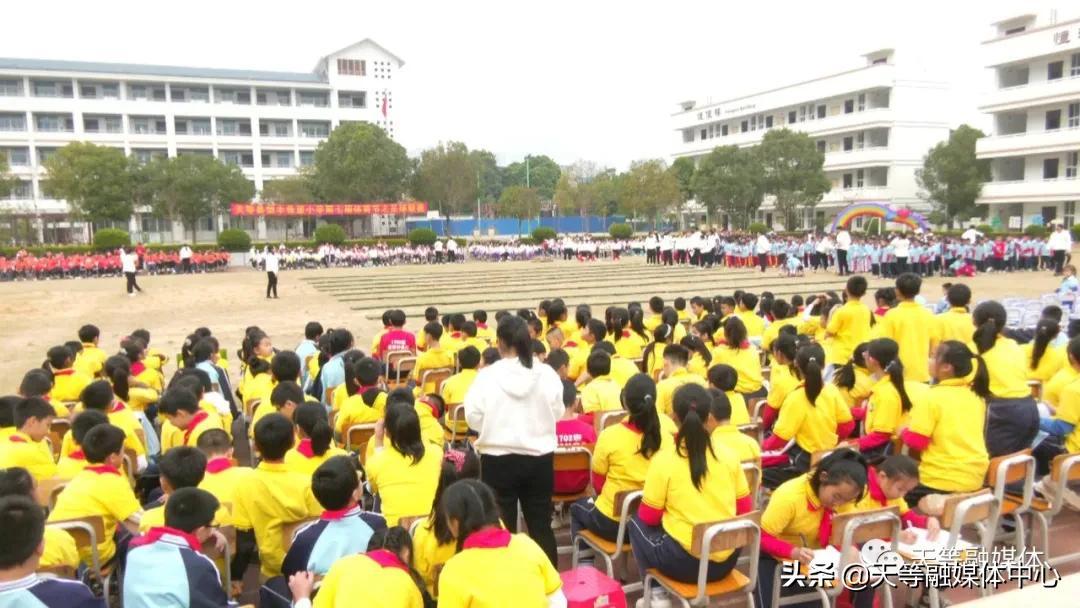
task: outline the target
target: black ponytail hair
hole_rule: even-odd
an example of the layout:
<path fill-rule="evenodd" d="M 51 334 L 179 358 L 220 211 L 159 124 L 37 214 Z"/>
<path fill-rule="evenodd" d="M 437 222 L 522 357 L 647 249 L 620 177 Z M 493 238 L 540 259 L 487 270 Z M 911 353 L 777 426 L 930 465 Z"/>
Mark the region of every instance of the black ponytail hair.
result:
<path fill-rule="evenodd" d="M 1050 342 L 1054 340 L 1060 331 L 1060 325 L 1057 321 L 1047 318 L 1043 318 L 1038 322 L 1036 326 L 1030 365 L 1030 369 L 1036 369 Z"/>
<path fill-rule="evenodd" d="M 869 343 L 863 342 L 858 345 L 854 350 L 850 359 L 842 366 L 837 369 L 834 374 L 833 379 L 834 384 L 849 391 L 853 389 L 856 383 L 856 367 L 865 369 L 866 365 L 863 356 L 867 349 Z"/>
<path fill-rule="evenodd" d="M 788 367 L 792 366 L 796 357 L 798 348 L 797 335 L 791 335 L 791 333 L 783 331 L 786 328 L 781 328 L 781 330 L 771 346 L 771 350 L 774 357 L 778 355 L 784 357 L 788 362 Z"/>
<path fill-rule="evenodd" d="M 978 304 L 972 314 L 972 319 L 976 327 L 973 337 L 974 342 L 980 355 L 988 351 L 995 345 L 998 334 L 1006 328 L 1007 314 L 1004 307 L 997 301 L 990 300 Z"/>
<path fill-rule="evenodd" d="M 295 423 L 311 441 L 312 452 L 317 456 L 323 456 L 331 446 L 333 433 L 328 421 L 325 407 L 316 403 L 303 403 L 294 411 L 293 418 Z"/>
<path fill-rule="evenodd" d="M 669 343 L 673 333 L 673 328 L 665 323 L 660 323 L 653 331 L 653 341 L 647 345 L 644 354 L 643 363 L 645 371 L 651 369 L 651 359 L 655 356 L 656 346 L 662 344 Z"/>
<path fill-rule="evenodd" d="M 974 377 L 971 383 L 971 388 L 980 398 L 987 399 L 992 397 L 989 388 L 989 375 L 985 362 L 982 357 L 970 350 L 967 345 L 960 341 L 950 340 L 942 343 L 938 350 L 937 356 L 940 362 L 948 364 L 953 368 L 955 378 L 965 378 L 974 371 Z"/>
<path fill-rule="evenodd" d="M 112 386 L 115 395 L 125 402 L 129 401 L 129 380 L 131 372 L 131 363 L 125 356 L 119 355 L 115 355 L 107 358 L 104 364 L 104 371 Z"/>
<path fill-rule="evenodd" d="M 707 368 L 712 362 L 712 354 L 701 339 L 695 336 L 688 334 L 680 341 L 680 345 L 684 346 L 692 353 L 697 353 L 702 357 Z"/>
<path fill-rule="evenodd" d="M 418 414 L 412 404 L 408 401 L 395 399 L 388 404 L 386 409 L 385 428 L 392 447 L 400 453 L 411 458 L 413 465 L 418 464 L 425 454 L 425 447 L 422 439 Z"/>
<path fill-rule="evenodd" d="M 651 377 L 643 373 L 638 373 L 630 378 L 622 391 L 621 399 L 623 406 L 627 411 L 629 421 L 643 434 L 638 453 L 648 460 L 661 448 L 661 434 L 659 416 L 656 406 L 656 385 Z"/>
<path fill-rule="evenodd" d="M 812 405 L 816 405 L 816 400 L 823 388 L 822 368 L 825 358 L 824 350 L 819 344 L 813 343 L 802 347 L 798 351 L 795 358 L 795 365 L 797 374 L 804 383 L 804 390 L 807 398 Z"/>
<path fill-rule="evenodd" d="M 630 323 L 630 314 L 625 308 L 610 308 L 608 330 L 613 342 L 618 342 L 623 336 L 623 331 L 626 330 Z"/>
<path fill-rule="evenodd" d="M 344 372 L 344 383 L 347 396 L 352 396 L 356 394 L 357 387 L 355 382 L 357 375 L 356 364 L 365 357 L 361 351 L 353 349 L 342 355 L 342 361 Z"/>
<path fill-rule="evenodd" d="M 745 325 L 741 319 L 736 316 L 732 315 L 724 323 L 723 327 L 724 335 L 724 339 L 728 348 L 735 349 L 739 349 L 743 343 L 747 340 L 747 330 Z"/>
<path fill-rule="evenodd" d="M 444 493 L 442 501 L 447 519 L 456 521 L 458 530 L 457 543 L 457 550 L 461 552 L 466 537 L 483 528 L 501 526 L 499 509 L 493 492 L 487 485 L 476 479 L 465 479 L 453 483 Z"/>
<path fill-rule="evenodd" d="M 1071 339 L 1066 346 L 1066 350 L 1070 366 L 1074 360 L 1080 365 L 1080 336 Z"/>
<path fill-rule="evenodd" d="M 879 363 L 889 378 L 900 398 L 903 412 L 911 411 L 912 403 L 904 385 L 904 370 L 902 362 L 899 357 L 899 344 L 890 338 L 879 338 L 870 342 L 867 348 L 867 354 Z"/>
<path fill-rule="evenodd" d="M 432 505 L 432 509 L 429 518 L 429 524 L 438 544 L 443 545 L 447 544 L 454 540 L 448 524 L 443 501 L 443 496 L 448 488 L 453 484 L 462 479 L 478 479 L 480 474 L 480 459 L 474 450 L 455 450 L 451 449 L 446 452 L 441 466 L 439 479 Z M 458 454 L 461 462 L 457 464 Z"/>
<path fill-rule="evenodd" d="M 702 482 L 708 473 L 708 453 L 715 455 L 708 431 L 705 426 L 711 411 L 712 405 L 711 397 L 704 387 L 694 384 L 686 384 L 676 390 L 673 397 L 673 408 L 676 418 L 679 422 L 679 429 L 676 442 L 676 449 L 678 454 L 687 458 L 689 462 L 691 479 L 695 488 L 700 490 Z"/>
<path fill-rule="evenodd" d="M 867 463 L 864 457 L 858 452 L 849 448 L 839 448 L 824 457 L 811 471 L 809 482 L 815 494 L 819 494 L 821 487 L 827 485 L 835 485 L 841 483 L 852 483 L 858 490 L 858 500 L 863 496 L 867 482 Z"/>
<path fill-rule="evenodd" d="M 644 312 L 640 306 L 629 311 L 629 326 L 633 332 L 638 334 L 644 341 L 648 342 L 649 336 L 644 326 Z"/>
<path fill-rule="evenodd" d="M 499 322 L 496 332 L 497 339 L 505 348 L 514 352 L 522 366 L 526 368 L 532 368 L 533 361 L 532 350 L 532 339 L 529 334 L 526 322 L 518 316 L 508 316 Z"/>

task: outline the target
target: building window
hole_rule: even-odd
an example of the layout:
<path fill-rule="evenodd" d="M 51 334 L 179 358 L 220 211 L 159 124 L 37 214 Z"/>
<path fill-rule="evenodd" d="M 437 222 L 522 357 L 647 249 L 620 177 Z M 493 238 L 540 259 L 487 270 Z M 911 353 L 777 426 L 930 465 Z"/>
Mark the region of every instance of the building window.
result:
<path fill-rule="evenodd" d="M 848 99 L 844 101 L 844 114 L 854 113 L 855 103 L 853 99 Z"/>
<path fill-rule="evenodd" d="M 253 155 L 252 151 L 236 150 L 219 150 L 219 158 L 225 163 L 249 168 L 254 166 Z"/>
<path fill-rule="evenodd" d="M 692 143 L 694 139 L 694 129 L 683 129 L 683 143 Z"/>
<path fill-rule="evenodd" d="M 250 94 L 250 90 L 246 89 L 215 88 L 215 101 L 219 103 L 229 103 L 243 105 L 248 105 L 251 103 Z"/>
<path fill-rule="evenodd" d="M 314 91 L 300 91 L 298 94 L 298 105 L 303 106 L 326 107 L 329 105 L 328 96 L 326 92 Z"/>
<path fill-rule="evenodd" d="M 843 189 L 851 189 L 853 186 L 853 175 L 849 173 L 845 173 L 842 177 L 842 185 Z"/>
<path fill-rule="evenodd" d="M 1080 155 L 1078 152 L 1068 152 L 1066 155 L 1066 161 L 1065 174 L 1066 178 L 1072 179 L 1077 177 L 1078 162 Z M 1071 223 L 1066 225 L 1072 226 Z"/>
<path fill-rule="evenodd" d="M 727 136 L 729 131 L 729 128 L 727 124 L 725 124 L 720 127 L 721 136 Z"/>
<path fill-rule="evenodd" d="M 1080 102 L 1074 102 L 1069 104 L 1068 109 L 1068 127 L 1073 128 L 1080 127 Z"/>
<path fill-rule="evenodd" d="M 741 132 L 747 132 L 749 129 L 749 124 L 747 120 L 742 120 L 741 123 L 740 127 Z"/>
<path fill-rule="evenodd" d="M 341 91 L 338 93 L 339 107 L 348 108 L 366 108 L 366 92 L 362 91 Z"/>
<path fill-rule="evenodd" d="M 217 134 L 224 136 L 249 136 L 252 134 L 250 121 L 246 119 L 217 119 Z"/>
<path fill-rule="evenodd" d="M 342 59 L 338 58 L 337 61 L 337 69 L 338 73 L 343 75 L 366 76 L 366 63 L 364 60 Z"/>
<path fill-rule="evenodd" d="M 256 103 L 259 105 L 268 105 L 287 106 L 291 105 L 291 94 L 289 90 L 257 90 L 256 95 Z"/>
<path fill-rule="evenodd" d="M 15 131 L 26 131 L 26 126 L 25 115 L 21 114 L 0 114 L 0 131 L 12 132 Z"/>
<path fill-rule="evenodd" d="M 1045 129 L 1048 131 L 1060 129 L 1061 123 L 1061 109 L 1056 109 L 1047 111 L 1045 117 Z"/>
<path fill-rule="evenodd" d="M 74 127 L 72 115 L 65 115 L 46 114 L 42 115 L 35 115 L 35 130 L 41 132 L 72 132 Z"/>
<path fill-rule="evenodd" d="M 866 94 L 860 93 L 857 98 L 857 108 L 859 112 L 865 111 L 866 107 Z"/>
<path fill-rule="evenodd" d="M 865 174 L 863 169 L 859 169 L 856 173 L 856 187 L 860 188 L 864 187 L 865 183 Z"/>
<path fill-rule="evenodd" d="M 166 101 L 166 93 L 164 85 L 148 84 L 130 84 L 128 88 L 129 92 L 129 98 L 133 100 L 141 100 Z"/>
<path fill-rule="evenodd" d="M 29 149 L 25 147 L 14 147 L 8 148 L 0 149 L 0 157 L 5 157 L 9 167 L 22 166 L 29 166 Z"/>
<path fill-rule="evenodd" d="M 1059 158 L 1048 158 L 1043 160 L 1043 178 L 1049 180 L 1058 178 L 1059 164 Z"/>
<path fill-rule="evenodd" d="M 58 97 L 69 98 L 73 97 L 73 84 L 69 81 L 32 81 L 32 88 L 33 96 L 40 97 Z"/>
<path fill-rule="evenodd" d="M 1050 62 L 1047 66 L 1047 80 L 1054 80 L 1063 78 L 1064 62 L 1060 60 L 1058 61 Z"/>
<path fill-rule="evenodd" d="M 827 152 L 826 151 L 826 141 L 824 140 L 818 140 L 816 143 L 817 148 L 818 152 L 823 153 Z"/>
<path fill-rule="evenodd" d="M 300 166 L 304 167 L 314 165 L 314 160 L 315 152 L 311 150 L 301 150 L 299 156 L 300 162 Z"/>
<path fill-rule="evenodd" d="M 38 162 L 39 166 L 45 164 L 48 159 L 54 156 L 57 152 L 58 148 L 52 148 L 38 147 L 37 150 Z"/>
<path fill-rule="evenodd" d="M 797 112 L 793 110 L 788 112 L 788 116 L 787 120 L 788 124 L 792 124 L 796 122 L 797 116 Z"/>
<path fill-rule="evenodd" d="M 1064 216 L 1063 221 L 1065 226 L 1068 227 L 1073 226 L 1075 222 L 1075 215 L 1076 201 L 1066 201 L 1064 204 Z"/>
<path fill-rule="evenodd" d="M 765 117 L 765 128 L 768 129 L 773 127 L 773 117 L 774 116 L 770 115 Z"/>
<path fill-rule="evenodd" d="M 845 152 L 852 151 L 854 147 L 854 141 L 852 137 L 848 136 L 843 138 L 843 149 Z"/>
<path fill-rule="evenodd" d="M 707 131 L 703 128 L 704 129 L 700 129 L 700 139 L 702 140 L 706 139 L 707 135 Z"/>
<path fill-rule="evenodd" d="M 167 130 L 166 123 L 164 117 L 131 116 L 129 120 L 131 132 L 134 134 L 165 134 Z"/>
<path fill-rule="evenodd" d="M 817 106 L 817 118 L 822 119 L 826 117 L 826 105 L 822 104 Z"/>
<path fill-rule="evenodd" d="M 0 79 L 0 96 L 22 96 L 22 86 L 21 88 L 22 81 L 17 79 Z"/>

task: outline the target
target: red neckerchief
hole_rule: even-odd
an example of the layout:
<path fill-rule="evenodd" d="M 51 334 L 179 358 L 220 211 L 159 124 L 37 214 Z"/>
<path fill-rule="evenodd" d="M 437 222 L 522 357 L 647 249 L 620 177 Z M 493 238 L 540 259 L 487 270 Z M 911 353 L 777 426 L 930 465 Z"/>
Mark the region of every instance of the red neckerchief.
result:
<path fill-rule="evenodd" d="M 89 466 L 85 467 L 85 470 L 93 472 L 99 474 L 111 474 L 120 475 L 119 470 L 115 467 L 105 464 L 97 465 Z"/>
<path fill-rule="evenodd" d="M 232 467 L 233 465 L 230 459 L 225 457 L 212 458 L 207 462 L 206 471 L 208 473 L 218 473 Z"/>
<path fill-rule="evenodd" d="M 202 546 L 198 538 L 193 535 L 171 527 L 163 526 L 151 528 L 144 536 L 133 539 L 131 543 L 133 547 L 151 544 L 160 540 L 163 536 L 167 535 L 176 536 L 182 538 L 193 551 L 201 551 Z"/>
<path fill-rule="evenodd" d="M 131 365 L 131 376 L 137 376 L 143 372 L 146 368 L 145 364 L 140 361 L 137 361 Z"/>
<path fill-rule="evenodd" d="M 562 345 L 565 347 L 577 347 L 577 343 L 574 341 L 567 341 Z"/>
<path fill-rule="evenodd" d="M 824 509 L 821 522 L 819 526 L 818 537 L 820 546 L 825 547 L 829 545 L 829 541 L 831 537 L 832 527 L 833 509 Z M 807 503 L 807 509 L 813 512 L 823 508 L 820 506 L 815 507 L 813 503 L 808 498 Z"/>
<path fill-rule="evenodd" d="M 67 368 L 69 369 L 64 369 L 53 372 L 54 377 L 59 376 L 66 376 L 71 375 L 75 372 L 73 368 Z"/>
<path fill-rule="evenodd" d="M 19 435 L 15 434 L 14 434 L 9 437 L 10 441 L 14 443 L 27 443 L 27 440 L 23 437 Z"/>
<path fill-rule="evenodd" d="M 311 438 L 305 438 L 300 441 L 296 447 L 297 452 L 310 459 L 315 456 L 311 446 Z"/>
<path fill-rule="evenodd" d="M 628 338 L 631 336 L 631 332 L 628 330 L 623 330 L 621 333 L 621 337 L 624 338 Z"/>
<path fill-rule="evenodd" d="M 456 331 L 451 333 L 451 338 L 456 339 L 461 339 L 461 338 L 463 334 L 459 331 Z"/>
<path fill-rule="evenodd" d="M 80 449 L 72 452 L 68 455 L 69 458 L 77 460 L 85 460 L 85 455 L 84 450 Z"/>
<path fill-rule="evenodd" d="M 874 314 L 878 316 L 884 316 L 888 310 L 891 310 L 887 307 L 879 307 L 875 309 Z"/>
<path fill-rule="evenodd" d="M 362 394 L 368 390 L 380 388 L 377 384 L 375 385 L 360 385 L 356 390 L 356 394 Z"/>
<path fill-rule="evenodd" d="M 876 470 L 872 467 L 868 467 L 867 474 L 868 492 L 871 498 L 883 507 L 887 505 L 888 500 L 879 484 L 876 475 Z"/>
<path fill-rule="evenodd" d="M 502 548 L 508 546 L 512 536 L 510 532 L 504 529 L 493 526 L 489 526 L 476 531 L 469 535 L 464 541 L 462 547 L 463 549 L 480 548 Z"/>
<path fill-rule="evenodd" d="M 642 432 L 635 424 L 629 421 L 624 421 L 620 423 L 628 429 L 636 433 L 641 434 Z"/>
<path fill-rule="evenodd" d="M 378 549 L 367 552 L 365 555 L 384 568 L 389 567 L 398 568 L 408 573 L 408 567 L 404 565 L 397 555 L 390 551 L 385 549 Z"/>
<path fill-rule="evenodd" d="M 438 418 L 440 415 L 437 405 L 430 402 L 423 398 L 420 402 L 428 406 L 431 411 L 433 417 Z"/>
<path fill-rule="evenodd" d="M 485 323 L 476 323 L 477 327 L 480 329 L 487 329 L 487 324 Z"/>
<path fill-rule="evenodd" d="M 358 507 L 356 505 L 338 510 L 324 510 L 320 517 L 322 519 L 332 521 L 342 520 L 351 513 L 357 511 Z"/>
<path fill-rule="evenodd" d="M 185 446 L 189 443 L 190 436 L 198 425 L 207 419 L 209 415 L 205 410 L 200 410 L 193 416 L 184 432 L 183 436 Z"/>
<path fill-rule="evenodd" d="M 113 406 L 108 413 L 116 413 L 122 411 L 126 409 L 126 404 L 123 402 L 118 400 Z"/>

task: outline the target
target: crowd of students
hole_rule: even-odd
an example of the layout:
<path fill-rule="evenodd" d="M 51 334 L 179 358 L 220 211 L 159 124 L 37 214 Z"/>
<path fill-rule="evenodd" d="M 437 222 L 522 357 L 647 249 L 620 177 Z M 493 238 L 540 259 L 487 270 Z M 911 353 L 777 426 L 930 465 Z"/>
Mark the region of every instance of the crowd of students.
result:
<path fill-rule="evenodd" d="M 782 561 L 810 562 L 814 551 L 829 543 L 832 515 L 896 506 L 905 523 L 937 535 L 944 497 L 983 488 L 990 458 L 1033 448 L 1041 494 L 1051 496 L 1050 462 L 1060 453 L 1080 453 L 1080 339 L 1061 335 L 1062 309 L 1051 305 L 1032 332 L 1008 332 L 1002 305 L 990 300 L 971 308 L 971 290 L 959 282 L 947 288 L 945 310 L 936 315 L 920 303 L 921 277 L 904 272 L 869 305 L 865 277 L 851 276 L 843 292 L 783 298 L 747 292 L 635 303 L 599 311 L 554 299 L 514 312 L 450 314 L 429 307 L 414 329 L 402 310 L 388 310 L 366 353 L 349 330 L 309 322 L 295 350 L 279 349 L 259 327 L 248 327 L 235 355 L 241 372 L 232 380 L 228 351 L 208 328 L 197 328 L 184 342 L 174 373 L 165 374 L 171 358 L 150 346 L 150 332 L 138 329 L 108 348 L 95 325 L 80 327 L 77 340 L 49 348 L 41 368 L 27 371 L 16 393 L 0 402 L 0 605 L 100 606 L 102 589 L 42 575 L 89 566 L 92 552 L 63 530 L 61 522 L 99 516 L 104 526 L 95 552 L 107 571 L 124 573 L 118 592 L 127 606 L 220 606 L 244 593 L 245 572 L 258 563 L 261 606 L 565 606 L 551 514 L 560 497 L 576 497 L 563 510 L 573 537 L 585 531 L 614 542 L 621 524 L 617 495 L 641 489 L 642 501 L 624 526 L 641 577 L 648 569 L 685 584 L 697 581 L 700 558 L 694 527 L 747 514 L 758 504 L 743 467 L 758 469 L 769 495 L 762 508 L 757 606 L 772 606 L 774 595 L 799 591 L 773 588 Z M 711 551 L 706 576 L 712 582 L 730 575 L 744 551 Z M 571 471 L 553 464 L 560 449 L 589 449 L 591 467 Z M 873 591 L 850 594 L 854 606 L 872 606 Z M 1029 379 L 1042 382 L 1042 407 L 1032 397 Z M 1080 508 L 1080 497 L 1064 488 L 1069 506 Z M 529 535 L 517 534 L 519 506 Z M 668 600 L 654 589 L 654 606 Z M 763 437 L 744 432 L 756 423 Z"/>
<path fill-rule="evenodd" d="M 106 277 L 121 277 L 124 272 L 122 258 L 123 250 L 100 253 L 81 253 L 75 254 L 53 253 L 37 256 L 25 250 L 21 250 L 11 257 L 0 256 L 0 281 L 47 280 L 56 279 Z M 130 250 L 137 255 L 139 269 L 149 274 L 168 274 L 221 271 L 227 268 L 229 261 L 229 253 L 220 250 L 206 251 L 194 251 L 187 247 L 175 251 L 149 250 L 141 247 Z"/>

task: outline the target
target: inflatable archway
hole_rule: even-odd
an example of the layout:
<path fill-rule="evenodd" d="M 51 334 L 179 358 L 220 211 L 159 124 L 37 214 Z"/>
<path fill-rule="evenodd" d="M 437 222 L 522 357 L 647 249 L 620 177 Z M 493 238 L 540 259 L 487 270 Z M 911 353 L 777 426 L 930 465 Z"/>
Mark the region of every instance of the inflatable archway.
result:
<path fill-rule="evenodd" d="M 837 214 L 829 229 L 830 232 L 834 232 L 841 227 L 848 227 L 854 218 L 861 217 L 876 217 L 883 221 L 904 224 L 913 230 L 920 229 L 927 231 L 931 230 L 930 225 L 922 215 L 905 207 L 899 208 L 889 204 L 873 202 L 861 202 L 850 205 Z"/>

